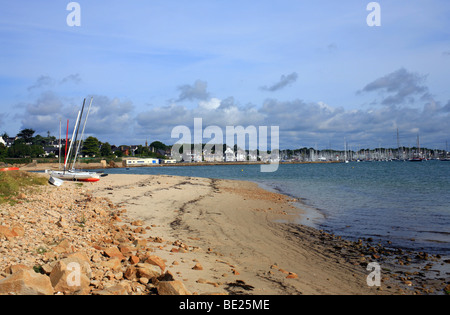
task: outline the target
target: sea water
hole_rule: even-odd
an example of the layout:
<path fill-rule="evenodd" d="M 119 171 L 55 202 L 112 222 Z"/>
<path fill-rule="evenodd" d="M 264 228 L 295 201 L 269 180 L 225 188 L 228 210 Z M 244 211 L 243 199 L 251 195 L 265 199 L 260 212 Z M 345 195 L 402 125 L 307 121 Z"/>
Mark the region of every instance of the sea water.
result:
<path fill-rule="evenodd" d="M 281 164 L 275 173 L 260 173 L 260 165 L 220 165 L 152 167 L 123 169 L 106 169 L 104 173 L 115 174 L 154 174 L 256 181 L 261 187 L 300 199 L 300 207 L 306 210 L 306 216 L 300 217 L 298 223 L 326 230 L 347 239 L 356 240 L 362 238 L 371 238 L 376 241 L 391 242 L 391 246 L 446 255 L 450 255 L 450 162 L 432 161 L 422 162 L 362 162 L 302 164 Z"/>

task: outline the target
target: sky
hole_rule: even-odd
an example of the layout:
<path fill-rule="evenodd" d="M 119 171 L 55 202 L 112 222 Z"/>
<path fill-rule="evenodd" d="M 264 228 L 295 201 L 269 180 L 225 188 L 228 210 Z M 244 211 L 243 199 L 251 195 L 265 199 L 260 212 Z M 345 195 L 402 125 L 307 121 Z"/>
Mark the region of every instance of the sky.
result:
<path fill-rule="evenodd" d="M 49 132 L 58 138 L 60 121 L 63 126 L 63 137 L 68 118 L 71 132 L 84 99 L 93 99 L 85 134 L 116 145 L 137 145 L 158 140 L 168 144 L 174 144 L 179 138 L 171 138 L 175 126 L 186 126 L 193 131 L 194 118 L 202 118 L 202 127 L 217 126 L 225 131 L 226 126 L 278 126 L 280 148 L 299 148 L 303 147 L 343 149 L 345 140 L 352 149 L 397 146 L 397 128 L 400 136 L 400 145 L 415 146 L 419 135 L 421 147 L 445 148 L 445 142 L 450 140 L 450 2 L 443 0 L 400 0 L 378 1 L 380 26 L 369 26 L 367 20 L 374 11 L 367 8 L 370 1 L 294 0 L 217 0 L 77 1 L 79 9 L 68 8 L 70 1 L 12 1 L 0 0 L 0 132 L 15 135 L 25 128 L 31 128 L 44 137 Z M 79 26 L 70 26 L 67 20 L 76 21 L 79 16 Z"/>

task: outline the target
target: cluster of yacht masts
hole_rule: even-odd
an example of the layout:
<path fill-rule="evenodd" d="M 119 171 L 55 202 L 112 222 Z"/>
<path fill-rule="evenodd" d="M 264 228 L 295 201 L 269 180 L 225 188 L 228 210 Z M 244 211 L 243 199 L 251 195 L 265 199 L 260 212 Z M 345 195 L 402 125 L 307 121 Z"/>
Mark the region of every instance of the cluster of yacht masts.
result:
<path fill-rule="evenodd" d="M 292 155 L 288 155 L 286 151 L 281 151 L 281 159 L 286 160 L 309 161 L 313 162 L 318 161 L 339 161 L 343 162 L 356 161 L 420 161 L 433 160 L 450 161 L 450 155 L 448 152 L 448 144 L 446 141 L 446 151 L 437 149 L 420 148 L 419 137 L 417 137 L 417 147 L 408 147 L 400 146 L 398 141 L 398 148 L 381 148 L 381 147 L 374 149 L 358 149 L 354 151 L 349 147 L 347 142 L 344 139 L 344 150 L 331 150 L 333 149 L 319 150 L 310 148 L 306 148 L 298 150 Z"/>

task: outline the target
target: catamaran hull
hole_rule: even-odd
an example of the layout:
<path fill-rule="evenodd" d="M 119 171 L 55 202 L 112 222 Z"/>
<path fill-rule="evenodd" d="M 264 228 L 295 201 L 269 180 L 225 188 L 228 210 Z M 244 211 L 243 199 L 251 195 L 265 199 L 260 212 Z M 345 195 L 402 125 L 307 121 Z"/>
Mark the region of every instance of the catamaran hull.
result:
<path fill-rule="evenodd" d="M 92 182 L 96 182 L 100 180 L 100 174 L 92 172 L 85 172 L 69 171 L 63 172 L 65 171 L 60 171 L 46 170 L 46 173 L 50 175 L 52 177 L 57 178 L 63 180 L 73 181 Z"/>

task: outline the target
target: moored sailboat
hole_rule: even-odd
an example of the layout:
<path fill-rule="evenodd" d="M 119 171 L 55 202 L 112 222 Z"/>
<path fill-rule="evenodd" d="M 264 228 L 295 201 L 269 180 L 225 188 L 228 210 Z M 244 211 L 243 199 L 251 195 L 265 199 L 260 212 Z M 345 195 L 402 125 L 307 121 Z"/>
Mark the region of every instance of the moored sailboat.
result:
<path fill-rule="evenodd" d="M 419 134 L 417 137 L 417 146 L 418 152 L 416 152 L 416 154 L 411 157 L 408 161 L 413 162 L 421 162 L 425 159 L 421 156 L 420 147 Z"/>
<path fill-rule="evenodd" d="M 450 158 L 448 156 L 448 142 L 446 141 L 445 157 L 445 158 L 440 159 L 440 161 L 445 161 L 449 162 L 450 160 Z"/>

